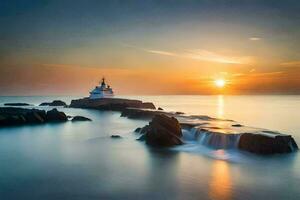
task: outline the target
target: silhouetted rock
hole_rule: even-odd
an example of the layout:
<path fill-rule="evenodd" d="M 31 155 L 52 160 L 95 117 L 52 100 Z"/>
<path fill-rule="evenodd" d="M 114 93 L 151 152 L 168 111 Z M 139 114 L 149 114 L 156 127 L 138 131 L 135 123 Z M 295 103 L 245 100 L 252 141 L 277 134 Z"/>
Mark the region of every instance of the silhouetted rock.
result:
<path fill-rule="evenodd" d="M 242 127 L 244 125 L 238 124 L 233 124 L 232 127 Z"/>
<path fill-rule="evenodd" d="M 150 109 L 155 109 L 155 107 L 153 103 L 139 101 L 139 100 L 124 99 L 116 98 L 110 98 L 94 99 L 84 98 L 82 99 L 72 100 L 70 106 L 70 107 L 77 108 L 86 108 L 104 110 L 118 111 L 122 111 L 127 108 L 131 108 Z"/>
<path fill-rule="evenodd" d="M 111 138 L 118 139 L 122 138 L 121 137 L 120 135 L 111 135 Z"/>
<path fill-rule="evenodd" d="M 51 110 L 46 113 L 47 114 L 46 121 L 51 122 L 61 122 L 66 121 L 68 120 L 66 114 L 63 112 L 58 111 L 55 107 L 54 109 Z"/>
<path fill-rule="evenodd" d="M 55 100 L 51 102 L 45 102 L 40 104 L 39 106 L 66 106 L 68 105 L 64 102 L 60 100 Z"/>
<path fill-rule="evenodd" d="M 250 133 L 245 133 L 240 136 L 238 147 L 243 150 L 258 154 L 268 154 L 283 153 L 287 153 L 292 152 L 297 149 L 298 149 L 298 147 L 294 139 L 289 135 L 280 135 L 282 134 L 271 136 L 273 135 L 269 135 Z"/>
<path fill-rule="evenodd" d="M 8 106 L 29 106 L 32 104 L 24 103 L 6 103 L 3 105 Z"/>
<path fill-rule="evenodd" d="M 146 144 L 153 146 L 164 147 L 166 147 L 183 144 L 180 138 L 182 135 L 180 124 L 174 117 L 170 117 L 160 114 L 162 115 L 155 115 L 154 117 L 147 128 L 145 128 L 145 136 L 144 138 L 146 142 Z"/>
<path fill-rule="evenodd" d="M 180 115 L 184 114 L 184 112 L 175 112 L 175 114 Z"/>
<path fill-rule="evenodd" d="M 158 110 L 164 110 L 160 107 L 158 107 Z"/>
<path fill-rule="evenodd" d="M 93 121 L 91 119 L 86 117 L 80 116 L 74 116 L 71 121 L 73 122 L 80 121 Z"/>

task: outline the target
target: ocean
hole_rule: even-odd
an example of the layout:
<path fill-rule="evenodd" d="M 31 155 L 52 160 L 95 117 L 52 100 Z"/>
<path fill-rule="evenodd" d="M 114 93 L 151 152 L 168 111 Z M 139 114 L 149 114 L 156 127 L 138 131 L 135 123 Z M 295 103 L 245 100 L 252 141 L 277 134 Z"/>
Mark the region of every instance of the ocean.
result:
<path fill-rule="evenodd" d="M 32 200 L 73 199 L 182 199 L 223 200 L 259 200 L 270 199 L 275 200 L 300 199 L 300 157 L 298 152 L 283 155 L 261 156 L 243 152 L 234 149 L 226 150 L 214 150 L 196 143 L 165 149 L 150 148 L 142 142 L 136 141 L 138 135 L 132 132 L 138 127 L 144 126 L 149 121 L 141 120 L 134 120 L 121 117 L 119 112 L 102 111 L 67 108 L 58 108 L 69 115 L 81 115 L 91 118 L 92 122 L 66 123 L 0 128 L 0 200 L 28 199 Z M 292 135 L 300 145 L 300 96 L 295 95 L 221 96 L 171 95 L 173 96 L 119 96 L 125 98 L 138 99 L 151 102 L 167 111 L 181 111 L 191 115 L 205 115 L 227 119 L 232 119 L 244 125 L 269 129 Z M 29 103 L 38 108 L 51 109 L 46 107 L 38 107 L 38 103 L 59 99 L 68 103 L 77 97 L 49 96 L 51 97 L 0 97 L 0 104 L 11 102 Z M 111 134 L 121 135 L 122 139 L 110 139 Z"/>

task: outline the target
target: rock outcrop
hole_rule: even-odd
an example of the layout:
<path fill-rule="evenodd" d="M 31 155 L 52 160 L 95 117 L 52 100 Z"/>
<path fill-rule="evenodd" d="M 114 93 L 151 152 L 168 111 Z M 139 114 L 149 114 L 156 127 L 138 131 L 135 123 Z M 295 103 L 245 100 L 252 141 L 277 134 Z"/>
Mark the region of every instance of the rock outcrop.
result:
<path fill-rule="evenodd" d="M 0 110 L 0 126 L 11 126 L 15 125 L 36 124 L 40 124 L 48 122 L 63 122 L 67 121 L 67 118 L 65 114 L 66 113 L 60 112 L 56 109 L 51 110 L 47 112 L 43 110 L 33 109 L 18 108 L 12 107 L 1 107 Z"/>
<path fill-rule="evenodd" d="M 91 119 L 86 117 L 80 116 L 74 116 L 71 121 L 73 122 L 80 121 L 93 121 Z"/>
<path fill-rule="evenodd" d="M 133 119 L 151 119 L 156 115 L 162 114 L 169 115 L 169 114 L 163 111 L 159 110 L 145 109 L 129 108 L 124 108 L 121 114 L 121 117 L 125 117 Z"/>
<path fill-rule="evenodd" d="M 46 120 L 50 122 L 65 121 L 69 120 L 68 119 L 65 113 L 63 112 L 58 111 L 55 107 L 54 109 L 53 109 L 49 111 L 47 111 L 46 116 Z"/>
<path fill-rule="evenodd" d="M 196 119 L 190 116 L 182 116 L 176 118 L 180 119 L 180 123 L 185 130 L 183 133 L 182 139 L 186 141 L 197 141 L 198 145 L 203 145 L 215 149 L 238 149 L 249 152 L 262 155 L 284 153 L 288 153 L 296 151 L 298 147 L 295 141 L 291 135 L 284 134 L 274 131 L 259 128 L 244 126 L 235 122 L 231 120 L 222 120 L 222 123 L 220 123 L 220 119 L 206 119 L 203 117 Z"/>
<path fill-rule="evenodd" d="M 288 153 L 292 152 L 297 149 L 298 149 L 298 147 L 294 139 L 289 135 L 273 135 L 275 136 L 269 135 L 259 134 L 249 133 L 245 133 L 240 136 L 238 147 L 239 149 L 247 151 L 258 154 L 267 154 L 284 153 Z"/>
<path fill-rule="evenodd" d="M 55 100 L 51 102 L 45 102 L 40 104 L 39 106 L 66 106 L 68 105 L 64 102 L 60 100 Z"/>
<path fill-rule="evenodd" d="M 145 127 L 140 130 L 140 132 L 145 132 L 143 136 L 141 137 L 147 142 L 145 143 L 152 146 L 163 147 L 168 147 L 176 145 L 179 145 L 183 143 L 180 138 L 182 137 L 182 134 L 180 125 L 178 121 L 178 120 L 173 117 L 169 117 L 165 115 L 159 114 L 161 115 L 155 115 L 150 123 Z"/>
<path fill-rule="evenodd" d="M 153 103 L 147 102 L 143 102 L 138 100 L 124 99 L 116 98 L 112 98 L 94 99 L 84 98 L 82 99 L 72 100 L 70 106 L 68 107 L 77 108 L 86 108 L 103 110 L 118 111 L 122 111 L 127 108 L 131 108 L 150 109 L 155 109 L 155 107 Z"/>

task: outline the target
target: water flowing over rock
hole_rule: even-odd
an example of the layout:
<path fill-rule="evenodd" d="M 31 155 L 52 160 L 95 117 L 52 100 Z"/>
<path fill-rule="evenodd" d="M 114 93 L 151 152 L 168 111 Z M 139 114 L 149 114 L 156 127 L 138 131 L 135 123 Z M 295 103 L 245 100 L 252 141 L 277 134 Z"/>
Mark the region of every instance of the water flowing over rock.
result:
<path fill-rule="evenodd" d="M 258 154 L 264 154 L 287 153 L 295 151 L 299 148 L 292 136 L 280 133 L 275 131 L 271 131 L 266 129 L 250 127 L 239 124 L 232 120 L 214 118 L 204 115 L 193 115 L 189 116 L 176 113 L 156 110 L 139 109 L 133 108 L 129 108 L 122 111 L 122 116 L 125 116 L 129 118 L 143 118 L 147 119 L 152 117 L 154 120 L 156 116 L 165 116 L 169 118 L 176 118 L 179 122 L 181 126 L 185 131 L 181 139 L 197 141 L 201 145 L 216 149 L 234 149 L 234 148 Z M 143 135 L 137 140 L 147 141 L 147 135 L 152 129 L 152 122 L 148 125 L 135 131 Z M 156 132 L 157 137 L 160 135 Z"/>
<path fill-rule="evenodd" d="M 271 131 L 263 129 L 248 127 L 244 126 L 230 126 L 230 122 L 226 123 L 223 123 L 221 127 L 211 126 L 213 124 L 206 123 L 187 130 L 183 135 L 183 139 L 189 141 L 193 140 L 198 142 L 201 145 L 216 149 L 238 149 L 258 154 L 266 154 L 289 153 L 295 151 L 299 148 L 298 147 L 294 139 L 289 135 L 282 134 L 278 132 Z"/>
<path fill-rule="evenodd" d="M 240 136 L 240 134 L 227 134 L 215 132 L 212 132 L 202 128 L 194 128 L 188 133 L 187 133 L 201 144 L 203 145 L 217 149 L 228 149 L 237 148 Z M 189 137 L 189 136 L 186 136 L 185 134 L 185 137 Z"/>
<path fill-rule="evenodd" d="M 181 128 L 179 123 L 178 120 L 173 117 L 169 117 L 165 115 L 155 115 L 154 117 L 147 127 L 148 128 L 143 128 L 145 132 L 143 137 L 146 142 L 146 144 L 153 146 L 164 147 L 166 147 L 183 144 L 180 138 L 182 134 Z"/>

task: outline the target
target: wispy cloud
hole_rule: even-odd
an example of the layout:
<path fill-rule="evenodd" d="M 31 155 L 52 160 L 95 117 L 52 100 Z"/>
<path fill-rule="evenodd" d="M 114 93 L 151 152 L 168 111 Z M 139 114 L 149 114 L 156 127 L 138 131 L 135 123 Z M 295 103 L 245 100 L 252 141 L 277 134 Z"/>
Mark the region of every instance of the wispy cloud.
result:
<path fill-rule="evenodd" d="M 264 76 L 262 77 L 266 76 L 270 76 L 279 75 L 286 73 L 283 71 L 276 71 L 272 72 L 265 72 L 257 73 L 249 74 L 249 76 Z"/>
<path fill-rule="evenodd" d="M 187 50 L 186 53 L 181 54 L 185 57 L 200 60 L 204 61 L 208 61 L 220 63 L 229 64 L 245 64 L 249 62 L 251 58 L 247 57 L 236 57 L 226 56 L 215 52 L 199 49 L 195 50 Z"/>
<path fill-rule="evenodd" d="M 155 50 L 151 50 L 145 49 L 145 51 L 148 51 L 146 52 L 157 54 L 169 56 L 178 56 L 174 53 L 165 51 Z"/>
<path fill-rule="evenodd" d="M 292 61 L 280 63 L 281 66 L 288 67 L 300 67 L 300 60 L 295 60 L 297 61 Z"/>
<path fill-rule="evenodd" d="M 185 58 L 197 60 L 212 62 L 227 64 L 247 64 L 251 61 L 251 57 L 247 57 L 239 56 L 241 57 L 226 56 L 215 52 L 202 49 L 197 49 L 185 50 L 181 52 L 174 52 L 161 50 L 140 48 L 135 46 L 129 45 L 125 46 L 145 51 L 149 53 L 161 55 L 166 56 L 171 56 Z"/>
<path fill-rule="evenodd" d="M 262 39 L 263 38 L 257 37 L 250 37 L 249 40 L 254 41 L 258 41 Z"/>

